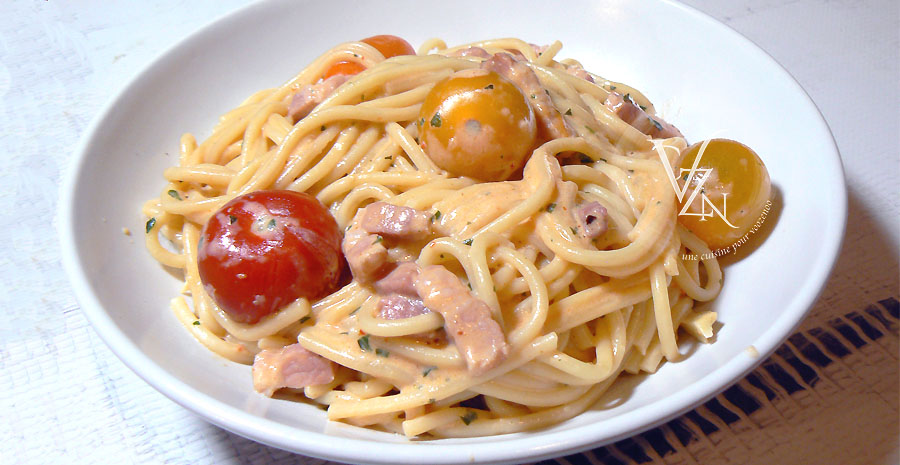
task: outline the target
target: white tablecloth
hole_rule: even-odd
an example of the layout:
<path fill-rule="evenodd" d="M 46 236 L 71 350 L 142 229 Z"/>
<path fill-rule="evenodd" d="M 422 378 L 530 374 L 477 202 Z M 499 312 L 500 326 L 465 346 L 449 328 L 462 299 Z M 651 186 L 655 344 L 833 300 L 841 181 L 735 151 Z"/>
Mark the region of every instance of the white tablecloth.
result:
<path fill-rule="evenodd" d="M 216 428 L 166 399 L 125 368 L 97 337 L 80 311 L 61 268 L 56 230 L 56 201 L 60 183 L 81 133 L 107 100 L 155 56 L 203 24 L 247 2 L 240 0 L 117 2 L 5 1 L 0 7 L 0 199 L 0 268 L 4 273 L 0 289 L 0 440 L 0 463 L 200 463 L 307 464 L 323 462 L 270 448 Z M 849 188 L 849 220 L 844 248 L 828 286 L 810 316 L 786 344 L 750 377 L 684 417 L 614 445 L 551 462 L 580 464 L 683 463 L 741 463 L 898 464 L 898 246 L 900 242 L 898 176 L 900 149 L 900 9 L 896 0 L 688 0 L 690 4 L 743 33 L 776 58 L 802 84 L 826 117 L 842 154 Z"/>

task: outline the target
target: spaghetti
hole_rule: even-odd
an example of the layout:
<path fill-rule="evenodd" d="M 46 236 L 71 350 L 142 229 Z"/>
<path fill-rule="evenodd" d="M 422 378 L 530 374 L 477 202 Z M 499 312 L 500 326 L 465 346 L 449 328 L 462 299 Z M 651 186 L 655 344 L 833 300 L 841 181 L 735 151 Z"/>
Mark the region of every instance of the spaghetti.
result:
<path fill-rule="evenodd" d="M 586 72 L 575 60 L 555 60 L 561 44 L 539 48 L 517 39 L 500 39 L 449 48 L 440 40 L 425 41 L 417 54 L 386 59 L 378 48 L 365 42 L 345 43 L 327 52 L 281 87 L 260 91 L 220 118 L 210 137 L 198 145 L 191 134 L 182 136 L 179 165 L 165 170 L 166 188 L 142 207 L 148 219 L 146 247 L 161 264 L 184 271 L 184 295 L 171 300 L 175 315 L 200 343 L 229 360 L 245 364 L 295 345 L 331 366 L 334 374 L 325 382 L 279 390 L 327 407 L 328 419 L 415 436 L 448 437 L 491 435 L 547 427 L 586 411 L 622 373 L 655 372 L 663 361 L 680 359 L 678 345 L 684 335 L 708 343 L 717 314 L 694 307 L 717 296 L 723 275 L 709 247 L 675 220 L 679 206 L 659 157 L 660 149 L 673 163 L 687 144 L 681 135 L 661 132 L 668 125 L 655 115 L 651 103 L 637 90 Z M 222 309 L 204 285 L 198 265 L 203 228 L 225 204 L 243 195 L 269 188 L 309 193 L 325 206 L 348 241 L 374 204 L 402 207 L 428 215 L 428 230 L 422 239 L 386 244 L 391 264 L 414 263 L 421 276 L 431 272 L 432 283 L 413 282 L 426 311 L 387 319 L 378 280 L 353 279 L 321 298 L 299 298 L 253 323 L 243 322 Z M 527 100 L 537 116 L 558 113 L 561 123 L 538 131 L 536 148 L 529 148 L 523 169 L 506 179 L 486 181 L 447 172 L 421 143 L 424 130 L 439 121 L 420 117 L 424 101 L 437 83 L 466 70 L 482 69 L 499 53 L 534 75 L 546 98 L 541 109 L 533 92 Z M 447 293 L 445 272 L 451 272 L 455 295 L 483 309 L 500 333 L 495 360 L 473 368 L 470 348 L 450 333 L 453 311 L 437 311 Z M 364 72 L 332 81 L 322 78 L 339 62 L 356 64 Z M 646 128 L 616 111 L 616 97 L 647 115 Z M 295 114 L 298 93 L 320 92 L 307 114 Z"/>

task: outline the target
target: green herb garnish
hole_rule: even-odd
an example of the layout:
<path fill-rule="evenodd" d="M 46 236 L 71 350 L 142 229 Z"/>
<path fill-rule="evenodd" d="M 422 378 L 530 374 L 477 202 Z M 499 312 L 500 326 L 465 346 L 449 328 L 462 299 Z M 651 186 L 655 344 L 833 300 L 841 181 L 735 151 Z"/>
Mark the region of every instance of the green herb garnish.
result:
<path fill-rule="evenodd" d="M 385 357 L 385 358 L 389 357 L 390 353 L 389 351 L 380 348 L 376 348 L 375 351 L 376 355 L 378 356 Z"/>
<path fill-rule="evenodd" d="M 433 117 L 430 122 L 433 127 L 440 127 L 442 123 L 442 121 L 441 117 L 439 113 L 435 113 Z"/>
<path fill-rule="evenodd" d="M 467 411 L 466 415 L 460 416 L 460 419 L 465 423 L 463 424 L 468 425 L 477 418 L 477 413 L 473 411 Z"/>
<path fill-rule="evenodd" d="M 367 335 L 360 337 L 357 342 L 361 350 L 366 351 L 371 351 L 371 347 L 369 341 L 369 337 L 370 336 Z"/>
<path fill-rule="evenodd" d="M 148 233 L 152 230 L 156 223 L 156 218 L 154 217 L 149 219 L 146 223 L 146 233 Z"/>
<path fill-rule="evenodd" d="M 572 111 L 570 107 L 565 113 L 566 116 L 570 116 L 572 115 Z"/>
<path fill-rule="evenodd" d="M 176 190 L 169 190 L 168 193 L 168 195 L 174 198 L 179 201 L 182 200 L 179 194 Z"/>
<path fill-rule="evenodd" d="M 423 377 L 426 377 L 434 370 L 438 368 L 435 366 L 427 366 L 423 371 Z"/>
<path fill-rule="evenodd" d="M 555 203 L 551 203 L 546 207 L 546 211 L 549 212 L 553 212 L 556 207 L 557 204 Z"/>
<path fill-rule="evenodd" d="M 473 240 L 474 239 L 470 238 L 463 241 L 464 244 L 467 245 L 471 246 L 473 242 Z"/>

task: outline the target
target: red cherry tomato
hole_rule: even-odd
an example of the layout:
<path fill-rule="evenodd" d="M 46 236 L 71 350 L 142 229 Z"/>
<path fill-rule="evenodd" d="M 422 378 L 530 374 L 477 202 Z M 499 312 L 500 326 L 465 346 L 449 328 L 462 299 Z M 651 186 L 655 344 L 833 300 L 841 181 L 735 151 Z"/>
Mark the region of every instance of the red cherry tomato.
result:
<path fill-rule="evenodd" d="M 340 231 L 333 217 L 314 197 L 302 193 L 275 190 L 253 192 L 234 199 L 213 215 L 203 229 L 198 254 L 199 274 L 205 289 L 217 304 L 236 321 L 251 324 L 276 311 L 300 297 L 315 299 L 333 292 L 338 286 L 343 262 Z"/>
<path fill-rule="evenodd" d="M 398 36 L 390 35 L 377 35 L 360 40 L 376 49 L 386 58 L 403 55 L 415 55 L 416 53 L 412 46 L 406 41 Z M 359 63 L 346 61 L 339 61 L 330 67 L 323 76 L 323 80 L 338 74 L 354 75 L 367 69 Z"/>

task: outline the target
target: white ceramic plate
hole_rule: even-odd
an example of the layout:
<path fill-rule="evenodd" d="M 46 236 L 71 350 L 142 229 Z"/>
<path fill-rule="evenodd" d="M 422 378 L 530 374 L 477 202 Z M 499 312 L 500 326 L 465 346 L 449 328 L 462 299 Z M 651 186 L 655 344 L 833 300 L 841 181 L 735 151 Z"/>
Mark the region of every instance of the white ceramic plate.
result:
<path fill-rule="evenodd" d="M 308 455 L 349 462 L 400 463 L 516 462 L 537 460 L 598 446 L 639 432 L 682 413 L 732 384 L 772 352 L 805 315 L 827 278 L 841 243 L 846 215 L 846 196 L 839 156 L 825 122 L 800 86 L 770 57 L 733 31 L 688 7 L 661 1 L 571 1 L 564 4 L 429 0 L 383 3 L 342 0 L 302 3 L 287 0 L 253 4 L 195 33 L 155 61 L 115 98 L 86 132 L 60 201 L 61 231 L 65 264 L 82 307 L 102 338 L 131 369 L 171 399 L 226 429 L 267 444 Z M 416 46 L 428 37 L 443 37 L 450 45 L 490 37 L 516 36 L 534 43 L 564 42 L 561 57 L 575 57 L 591 70 L 641 89 L 692 141 L 713 136 L 737 139 L 754 148 L 763 158 L 785 206 L 770 236 L 751 256 L 727 268 L 724 289 L 715 304 L 723 324 L 713 345 L 700 347 L 683 362 L 664 365 L 657 374 L 618 389 L 624 400 L 545 430 L 493 437 L 415 442 L 401 437 L 327 422 L 323 413 L 308 405 L 268 399 L 253 392 L 249 368 L 222 360 L 196 343 L 169 312 L 168 302 L 181 285 L 150 258 L 140 239 L 145 224 L 140 212 L 142 202 L 160 192 L 163 169 L 176 163 L 178 138 L 185 131 L 207 136 L 217 117 L 256 90 L 281 84 L 331 45 L 380 33 L 400 34 Z M 124 237 L 120 228 L 129 227 L 137 237 Z"/>

